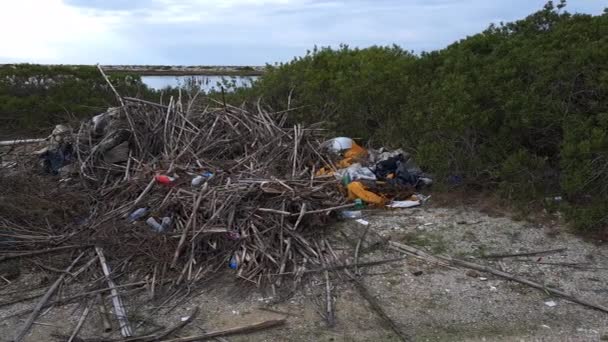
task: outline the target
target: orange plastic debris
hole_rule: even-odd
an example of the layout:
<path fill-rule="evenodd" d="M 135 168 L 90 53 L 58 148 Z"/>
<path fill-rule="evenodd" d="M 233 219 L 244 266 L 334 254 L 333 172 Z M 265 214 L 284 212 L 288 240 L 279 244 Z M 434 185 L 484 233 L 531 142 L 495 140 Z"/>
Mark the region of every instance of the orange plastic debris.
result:
<path fill-rule="evenodd" d="M 344 156 L 346 158 L 363 158 L 367 156 L 368 152 L 366 149 L 353 142 L 352 147 L 348 150 L 347 151 Z"/>
<path fill-rule="evenodd" d="M 358 161 L 358 160 L 367 158 L 368 151 L 364 148 L 353 142 L 352 147 L 345 152 L 344 157 L 341 161 L 337 163 L 337 168 L 346 168 Z"/>
<path fill-rule="evenodd" d="M 378 205 L 384 205 L 386 201 L 384 198 L 372 192 L 367 190 L 361 182 L 352 182 L 347 185 L 348 195 L 348 200 L 354 200 L 358 198 L 362 200 L 367 203 Z"/>

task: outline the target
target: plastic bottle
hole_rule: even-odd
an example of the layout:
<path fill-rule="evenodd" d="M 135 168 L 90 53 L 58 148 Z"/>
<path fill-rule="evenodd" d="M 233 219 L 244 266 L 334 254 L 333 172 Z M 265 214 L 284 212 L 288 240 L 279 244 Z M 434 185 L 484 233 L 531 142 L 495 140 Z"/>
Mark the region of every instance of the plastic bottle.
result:
<path fill-rule="evenodd" d="M 173 177 L 168 176 L 164 175 L 158 175 L 154 177 L 156 181 L 157 182 L 161 184 L 168 185 L 172 184 L 175 180 L 175 178 Z"/>
<path fill-rule="evenodd" d="M 157 222 L 153 217 L 151 217 L 147 219 L 146 222 L 155 232 L 159 233 L 163 231 L 163 229 L 162 225 Z"/>
<path fill-rule="evenodd" d="M 163 217 L 161 223 L 162 232 L 168 231 L 171 228 L 172 220 L 170 217 Z"/>
<path fill-rule="evenodd" d="M 235 255 L 233 255 L 230 260 L 229 265 L 230 268 L 236 270 L 238 267 L 238 263 L 237 259 Z"/>
<path fill-rule="evenodd" d="M 200 175 L 193 178 L 191 183 L 193 187 L 197 187 L 204 183 L 206 181 L 213 177 L 214 174 L 210 172 L 206 171 L 208 172 L 205 172 Z"/>
<path fill-rule="evenodd" d="M 146 215 L 148 211 L 148 209 L 146 208 L 141 208 L 137 209 L 130 214 L 128 219 L 130 223 L 131 222 L 134 222 L 140 219 Z"/>

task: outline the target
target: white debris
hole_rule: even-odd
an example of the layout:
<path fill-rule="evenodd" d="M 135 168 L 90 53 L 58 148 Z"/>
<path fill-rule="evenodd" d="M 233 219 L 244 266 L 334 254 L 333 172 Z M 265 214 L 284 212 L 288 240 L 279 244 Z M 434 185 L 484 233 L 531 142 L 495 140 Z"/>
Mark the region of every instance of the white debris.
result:
<path fill-rule="evenodd" d="M 546 305 L 550 307 L 554 307 L 558 304 L 554 301 L 549 301 L 545 302 L 545 306 Z"/>

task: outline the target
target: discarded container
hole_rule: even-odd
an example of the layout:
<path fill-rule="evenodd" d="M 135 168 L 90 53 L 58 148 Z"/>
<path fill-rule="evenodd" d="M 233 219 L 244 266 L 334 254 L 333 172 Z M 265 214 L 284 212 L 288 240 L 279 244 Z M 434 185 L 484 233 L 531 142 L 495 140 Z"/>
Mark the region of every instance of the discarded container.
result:
<path fill-rule="evenodd" d="M 158 233 L 162 233 L 167 231 L 169 230 L 171 226 L 172 220 L 170 217 L 163 217 L 160 224 L 152 217 L 150 217 L 146 222 L 154 231 Z"/>
<path fill-rule="evenodd" d="M 342 218 L 353 219 L 357 219 L 362 217 L 362 211 L 358 210 L 360 211 L 342 211 L 341 214 Z"/>
<path fill-rule="evenodd" d="M 140 219 L 146 215 L 148 211 L 148 209 L 146 208 L 139 208 L 131 213 L 128 218 L 129 222 L 134 222 Z"/>
<path fill-rule="evenodd" d="M 164 232 L 168 231 L 171 227 L 172 219 L 169 217 L 163 217 L 161 223 L 162 232 Z"/>
<path fill-rule="evenodd" d="M 155 178 L 156 182 L 166 185 L 170 185 L 177 180 L 173 177 L 168 176 L 164 175 L 156 175 Z"/>
<path fill-rule="evenodd" d="M 230 231 L 232 232 L 228 232 L 228 239 L 233 240 L 237 240 L 241 237 L 239 232 L 235 231 Z"/>
<path fill-rule="evenodd" d="M 233 255 L 230 260 L 229 265 L 230 268 L 236 270 L 238 267 L 238 262 L 236 256 Z"/>
<path fill-rule="evenodd" d="M 191 183 L 193 187 L 197 187 L 204 183 L 206 181 L 213 177 L 214 174 L 210 172 L 204 172 L 204 173 L 192 179 Z"/>
<path fill-rule="evenodd" d="M 345 173 L 341 180 L 343 185 L 346 186 L 351 183 L 351 179 L 349 174 L 347 173 Z"/>
<path fill-rule="evenodd" d="M 360 199 L 358 198 L 354 200 L 355 205 L 354 209 L 360 210 L 365 208 L 365 203 Z"/>

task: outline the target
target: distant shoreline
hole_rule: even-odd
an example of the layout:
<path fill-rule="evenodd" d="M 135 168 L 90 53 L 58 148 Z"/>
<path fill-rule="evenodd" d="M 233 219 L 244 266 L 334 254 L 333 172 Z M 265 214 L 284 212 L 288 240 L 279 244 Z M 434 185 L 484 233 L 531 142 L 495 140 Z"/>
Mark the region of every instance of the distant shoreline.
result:
<path fill-rule="evenodd" d="M 138 74 L 142 76 L 186 76 L 190 75 L 213 76 L 260 76 L 264 74 L 265 70 L 265 66 L 181 66 L 159 65 L 101 65 L 105 72 L 112 73 L 126 72 Z M 92 65 L 69 65 L 45 65 L 51 67 L 55 66 L 72 67 L 76 68 L 86 66 L 94 66 Z M 20 64 L 10 64 L 0 64 L 0 67 L 19 65 Z"/>

